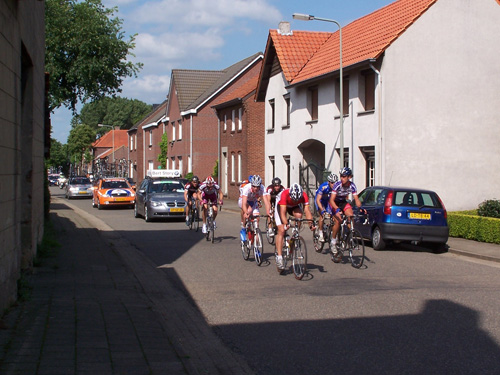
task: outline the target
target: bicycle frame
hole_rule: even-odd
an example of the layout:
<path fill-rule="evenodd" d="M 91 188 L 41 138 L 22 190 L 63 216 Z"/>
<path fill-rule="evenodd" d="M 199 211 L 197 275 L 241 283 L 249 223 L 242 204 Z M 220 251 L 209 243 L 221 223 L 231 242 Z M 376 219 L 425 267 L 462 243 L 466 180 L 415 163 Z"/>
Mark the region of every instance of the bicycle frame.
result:
<path fill-rule="evenodd" d="M 340 225 L 340 229 L 337 236 L 336 251 L 335 255 L 332 248 L 332 262 L 339 263 L 342 259 L 344 252 L 348 252 L 352 267 L 359 268 L 363 265 L 365 250 L 364 241 L 359 231 L 355 227 L 353 218 L 362 217 L 366 215 L 354 215 L 349 217 L 344 214 L 341 215 L 342 220 Z M 367 220 L 367 217 L 364 218 Z"/>
<path fill-rule="evenodd" d="M 250 252 L 253 248 L 254 258 L 258 266 L 262 265 L 263 255 L 263 245 L 262 234 L 259 227 L 259 217 L 263 217 L 268 215 L 252 215 L 246 220 L 245 224 L 246 240 L 241 242 L 241 247 L 244 259 L 248 260 Z"/>

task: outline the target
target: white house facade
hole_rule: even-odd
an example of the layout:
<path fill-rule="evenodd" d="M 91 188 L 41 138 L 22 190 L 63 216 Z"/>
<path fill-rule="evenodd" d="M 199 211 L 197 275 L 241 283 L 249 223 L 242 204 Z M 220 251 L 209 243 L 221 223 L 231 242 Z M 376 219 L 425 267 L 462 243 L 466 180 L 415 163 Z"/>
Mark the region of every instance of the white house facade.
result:
<path fill-rule="evenodd" d="M 495 168 L 500 162 L 500 66 L 497 59 L 500 49 L 500 3 L 495 0 L 400 0 L 343 27 L 343 52 L 345 56 L 343 67 L 344 115 L 343 137 L 340 130 L 339 69 L 332 61 L 338 53 L 338 31 L 312 54 L 297 74 L 291 75 L 286 65 L 295 57 L 287 55 L 284 38 L 304 38 L 301 32 L 271 33 L 266 51 L 268 70 L 262 69 L 257 98 L 266 102 L 266 182 L 276 174 L 287 184 L 300 181 L 312 190 L 325 171 L 338 172 L 340 168 L 340 151 L 343 138 L 344 163 L 353 169 L 355 182 L 360 190 L 369 185 L 411 186 L 436 190 L 449 210 L 472 209 L 486 199 L 500 198 L 500 175 Z M 369 47 L 377 43 L 373 25 L 393 33 L 379 46 L 365 54 L 362 40 Z M 299 166 L 314 165 L 320 169 L 309 168 L 301 172 Z M 273 64 L 268 49 L 276 51 Z M 323 67 L 329 64 L 334 66 L 328 70 Z"/>

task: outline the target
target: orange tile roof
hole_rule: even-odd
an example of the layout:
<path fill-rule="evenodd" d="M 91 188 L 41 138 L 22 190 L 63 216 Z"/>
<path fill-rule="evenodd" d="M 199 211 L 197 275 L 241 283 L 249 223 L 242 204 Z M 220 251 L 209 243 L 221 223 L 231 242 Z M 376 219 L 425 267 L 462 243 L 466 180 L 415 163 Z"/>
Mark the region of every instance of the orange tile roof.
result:
<path fill-rule="evenodd" d="M 216 105 L 225 103 L 234 99 L 242 99 L 256 90 L 258 78 L 258 76 L 256 75 L 241 86 L 233 91 L 223 96 L 217 101 Z"/>
<path fill-rule="evenodd" d="M 342 44 L 343 64 L 344 68 L 357 63 L 371 59 L 376 59 L 409 27 L 430 7 L 438 0 L 398 0 L 368 15 L 356 20 L 342 28 Z M 312 57 L 305 65 L 301 71 L 289 81 L 293 84 L 324 75 L 339 69 L 339 31 L 336 31 Z M 294 36 L 300 32 L 294 31 Z M 282 67 L 284 71 L 289 67 Z"/>
<path fill-rule="evenodd" d="M 278 59 L 286 79 L 290 82 L 297 74 L 312 56 L 316 53 L 333 33 L 321 32 L 293 31 L 293 35 L 282 35 L 276 30 L 270 30 L 270 37 L 274 45 Z"/>
<path fill-rule="evenodd" d="M 128 130 L 110 130 L 93 143 L 93 148 L 100 147 L 108 147 L 113 148 L 113 131 L 114 133 L 114 140 L 115 150 L 121 146 L 128 144 Z"/>

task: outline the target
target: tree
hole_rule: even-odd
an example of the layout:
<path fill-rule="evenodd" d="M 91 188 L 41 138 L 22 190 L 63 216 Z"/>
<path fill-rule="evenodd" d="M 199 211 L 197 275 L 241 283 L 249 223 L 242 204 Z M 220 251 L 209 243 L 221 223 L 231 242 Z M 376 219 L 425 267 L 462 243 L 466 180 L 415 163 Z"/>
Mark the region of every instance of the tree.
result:
<path fill-rule="evenodd" d="M 134 64 L 127 60 L 128 55 L 135 56 L 130 52 L 135 46 L 134 42 L 136 35 L 130 36 L 128 41 L 124 41 L 124 33 L 121 28 L 123 21 L 113 15 L 119 8 L 106 8 L 102 5 L 101 0 L 46 0 L 45 4 L 46 26 L 46 49 L 45 68 L 49 75 L 50 82 L 49 91 L 49 106 L 50 112 L 63 105 L 76 112 L 76 106 L 79 101 L 83 103 L 97 99 L 107 95 L 113 95 L 121 91 L 120 87 L 125 77 L 137 76 L 137 72 L 143 67 L 141 63 Z"/>
<path fill-rule="evenodd" d="M 164 170 L 166 167 L 166 162 L 168 154 L 168 138 L 167 133 L 163 133 L 161 140 L 159 144 L 160 148 L 160 152 L 157 159 L 160 163 L 161 166 Z"/>
<path fill-rule="evenodd" d="M 64 145 L 55 139 L 52 138 L 51 141 L 50 154 L 50 158 L 46 160 L 46 167 L 49 168 L 51 167 L 55 169 L 64 168 L 67 164 L 69 158 L 67 145 Z"/>
<path fill-rule="evenodd" d="M 71 156 L 70 160 L 74 162 L 82 163 L 85 154 L 89 149 L 96 138 L 96 133 L 89 125 L 82 124 L 72 129 L 68 137 L 68 149 Z"/>
<path fill-rule="evenodd" d="M 97 130 L 98 135 L 103 133 L 107 130 L 104 128 L 98 128 L 97 124 L 104 124 L 118 126 L 122 129 L 129 129 L 145 116 L 151 112 L 152 106 L 145 103 L 139 100 L 117 97 L 111 98 L 107 97 L 83 105 L 79 115 L 74 116 L 71 122 L 72 128 L 81 124 L 88 125 Z"/>

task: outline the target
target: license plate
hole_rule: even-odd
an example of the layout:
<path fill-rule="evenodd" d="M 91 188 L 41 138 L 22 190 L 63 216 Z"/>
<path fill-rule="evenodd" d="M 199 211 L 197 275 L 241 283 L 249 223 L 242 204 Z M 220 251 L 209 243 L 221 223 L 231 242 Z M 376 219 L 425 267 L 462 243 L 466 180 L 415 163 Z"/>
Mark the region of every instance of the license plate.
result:
<path fill-rule="evenodd" d="M 171 207 L 170 212 L 184 212 L 184 208 L 172 208 Z"/>
<path fill-rule="evenodd" d="M 87 194 L 87 191 L 80 191 L 77 193 L 82 194 Z"/>
<path fill-rule="evenodd" d="M 126 198 L 115 198 L 115 201 L 125 201 L 128 199 Z"/>
<path fill-rule="evenodd" d="M 409 214 L 409 218 L 412 219 L 429 220 L 431 220 L 431 214 L 427 213 L 422 213 L 410 212 Z"/>

